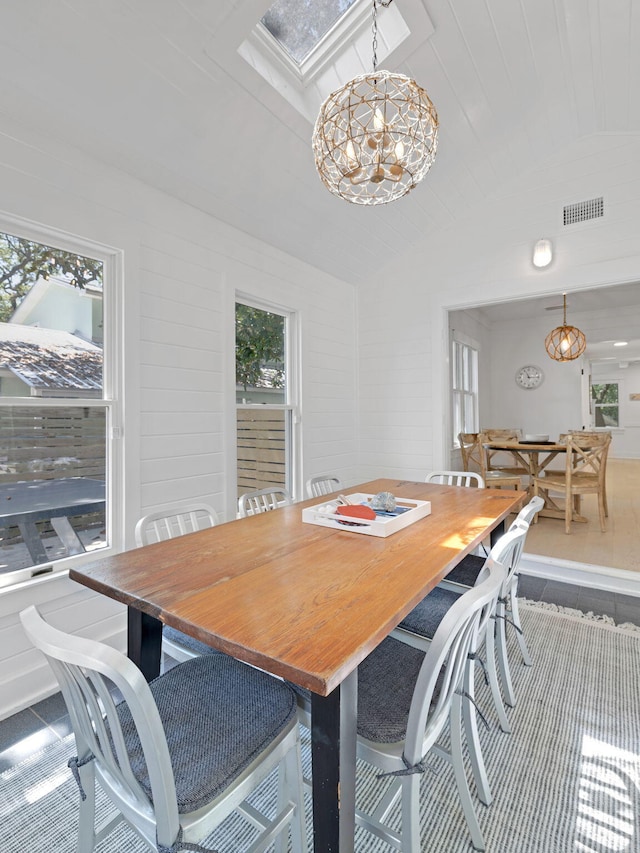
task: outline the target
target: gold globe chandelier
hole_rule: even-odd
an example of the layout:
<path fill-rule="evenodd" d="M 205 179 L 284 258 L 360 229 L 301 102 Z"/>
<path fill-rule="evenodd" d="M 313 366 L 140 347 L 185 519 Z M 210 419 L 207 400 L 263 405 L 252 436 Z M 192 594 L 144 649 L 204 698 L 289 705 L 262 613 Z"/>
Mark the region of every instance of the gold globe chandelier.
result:
<path fill-rule="evenodd" d="M 549 356 L 553 359 L 561 362 L 570 361 L 575 359 L 582 355 L 586 347 L 586 338 L 583 332 L 574 326 L 567 325 L 566 318 L 566 294 L 563 294 L 563 325 L 555 328 L 548 334 L 545 340 L 545 348 Z"/>
<path fill-rule="evenodd" d="M 414 80 L 401 74 L 377 69 L 377 6 L 388 7 L 393 0 L 373 0 L 373 72 L 356 77 L 328 96 L 320 108 L 313 134 L 313 148 L 316 166 L 321 179 L 330 192 L 352 203 L 367 205 L 388 203 L 406 194 L 424 178 L 434 161 L 437 148 L 438 120 L 436 111 L 426 92 Z"/>

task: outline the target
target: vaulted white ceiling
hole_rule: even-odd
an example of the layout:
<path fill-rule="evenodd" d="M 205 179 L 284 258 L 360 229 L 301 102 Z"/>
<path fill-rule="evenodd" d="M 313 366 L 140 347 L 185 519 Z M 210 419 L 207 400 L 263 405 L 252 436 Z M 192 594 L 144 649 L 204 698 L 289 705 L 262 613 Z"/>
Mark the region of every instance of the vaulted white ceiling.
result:
<path fill-rule="evenodd" d="M 436 31 L 395 69 L 411 75 L 426 89 L 438 109 L 441 125 L 438 159 L 425 181 L 404 199 L 374 209 L 350 205 L 330 195 L 316 176 L 310 145 L 312 126 L 237 55 L 237 48 L 267 8 L 270 0 L 22 0 L 3 4 L 0 38 L 0 113 L 47 132 L 318 267 L 353 282 L 365 281 L 377 268 L 379 256 L 404 251 L 423 236 L 451 223 L 515 178 L 582 137 L 601 132 L 640 132 L 640 3 L 636 0 L 395 0 L 403 14 L 422 4 Z"/>

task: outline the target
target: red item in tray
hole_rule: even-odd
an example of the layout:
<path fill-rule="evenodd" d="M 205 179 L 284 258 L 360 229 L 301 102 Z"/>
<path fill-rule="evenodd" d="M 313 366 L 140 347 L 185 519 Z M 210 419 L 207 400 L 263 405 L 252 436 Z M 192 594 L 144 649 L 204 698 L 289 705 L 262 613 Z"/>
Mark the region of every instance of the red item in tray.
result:
<path fill-rule="evenodd" d="M 336 512 L 337 514 L 360 519 L 371 520 L 376 520 L 376 512 L 368 506 L 357 504 L 352 505 L 340 505 L 336 507 Z"/>

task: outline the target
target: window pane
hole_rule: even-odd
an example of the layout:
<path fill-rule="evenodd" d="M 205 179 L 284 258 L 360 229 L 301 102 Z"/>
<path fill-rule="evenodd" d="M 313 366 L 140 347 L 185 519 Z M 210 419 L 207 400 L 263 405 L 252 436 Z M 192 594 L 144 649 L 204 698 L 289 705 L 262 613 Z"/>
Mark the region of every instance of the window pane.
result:
<path fill-rule="evenodd" d="M 30 568 L 107 546 L 109 538 L 105 524 L 107 410 L 102 404 L 104 364 L 103 347 L 103 265 L 101 261 L 0 231 L 0 587 L 32 576 Z M 16 405 L 10 398 L 40 399 L 42 403 L 35 406 Z M 82 407 L 66 405 L 69 399 L 82 400 Z"/>
<path fill-rule="evenodd" d="M 594 404 L 595 427 L 619 427 L 619 408 L 618 404 L 619 396 L 619 386 L 617 382 L 612 383 L 594 383 L 591 387 L 591 393 Z"/>
<path fill-rule="evenodd" d="M 475 403 L 473 395 L 467 393 L 464 397 L 464 429 L 461 431 L 468 432 L 475 432 Z"/>
<path fill-rule="evenodd" d="M 103 385 L 103 265 L 100 261 L 0 232 L 0 393 L 4 396 L 29 396 L 75 398 L 101 398 Z"/>
<path fill-rule="evenodd" d="M 263 24 L 294 61 L 300 65 L 331 28 L 356 0 L 276 0 L 261 20 Z"/>
<path fill-rule="evenodd" d="M 592 398 L 596 404 L 611 403 L 618 403 L 618 383 L 605 383 L 599 384 L 592 384 Z"/>
<path fill-rule="evenodd" d="M 241 403 L 258 403 L 281 404 L 287 402 L 285 360 L 285 316 L 242 304 L 236 303 L 236 402 Z"/>
<path fill-rule="evenodd" d="M 108 545 L 105 527 L 106 433 L 106 415 L 103 409 L 64 407 L 44 408 L 5 406 L 0 409 L 0 587 L 2 575 L 74 554 L 100 549 Z"/>
<path fill-rule="evenodd" d="M 596 426 L 613 427 L 619 427 L 619 410 L 617 405 L 615 406 L 602 406 L 597 408 L 596 412 L 599 417 L 597 417 Z"/>
<path fill-rule="evenodd" d="M 453 381 L 455 389 L 460 390 L 463 388 L 463 359 L 464 355 L 463 348 L 459 343 L 454 342 L 453 349 L 453 358 L 454 362 L 453 371 Z"/>
<path fill-rule="evenodd" d="M 248 409 L 238 408 L 237 413 L 237 476 L 238 496 L 248 491 L 265 488 L 269 486 L 282 486 L 288 489 L 286 467 L 287 451 L 289 444 L 289 432 L 290 414 L 289 410 L 258 409 L 254 408 Z"/>
<path fill-rule="evenodd" d="M 453 376 L 452 411 L 453 443 L 454 447 L 458 446 L 458 436 L 460 432 L 477 432 L 477 352 L 473 347 L 454 340 L 452 348 Z"/>

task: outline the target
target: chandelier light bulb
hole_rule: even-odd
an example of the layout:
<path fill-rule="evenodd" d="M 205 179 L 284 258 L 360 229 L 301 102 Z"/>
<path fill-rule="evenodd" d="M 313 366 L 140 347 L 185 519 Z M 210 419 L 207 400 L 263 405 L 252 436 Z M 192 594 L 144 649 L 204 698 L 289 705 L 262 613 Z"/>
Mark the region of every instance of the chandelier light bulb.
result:
<path fill-rule="evenodd" d="M 562 362 L 574 360 L 584 353 L 586 346 L 586 338 L 583 332 L 576 327 L 567 324 L 566 317 L 566 293 L 563 296 L 563 324 L 550 332 L 545 339 L 545 348 L 548 354 L 552 359 Z"/>

